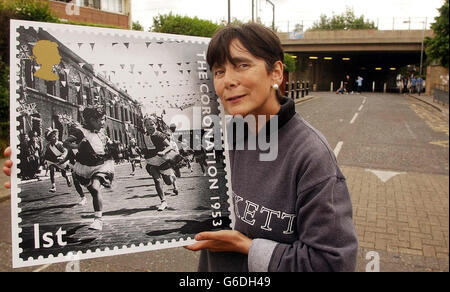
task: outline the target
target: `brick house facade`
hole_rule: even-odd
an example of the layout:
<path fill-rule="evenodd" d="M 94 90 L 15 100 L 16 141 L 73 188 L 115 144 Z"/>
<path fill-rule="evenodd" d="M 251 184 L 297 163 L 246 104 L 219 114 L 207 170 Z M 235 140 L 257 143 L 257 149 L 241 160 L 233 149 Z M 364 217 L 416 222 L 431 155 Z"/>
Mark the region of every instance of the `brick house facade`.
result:
<path fill-rule="evenodd" d="M 76 0 L 72 1 L 68 0 L 47 0 L 52 11 L 57 17 L 63 20 L 78 22 L 98 24 L 112 26 L 125 29 L 131 29 L 132 24 L 131 15 L 131 0 Z M 75 3 L 77 7 L 67 5 L 71 3 Z"/>

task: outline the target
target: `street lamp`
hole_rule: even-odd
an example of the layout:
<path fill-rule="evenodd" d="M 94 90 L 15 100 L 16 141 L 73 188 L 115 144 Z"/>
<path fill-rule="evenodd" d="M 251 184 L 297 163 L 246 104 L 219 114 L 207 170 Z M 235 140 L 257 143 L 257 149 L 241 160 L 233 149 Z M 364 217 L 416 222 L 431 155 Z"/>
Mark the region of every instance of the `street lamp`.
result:
<path fill-rule="evenodd" d="M 419 73 L 422 77 L 423 65 L 423 59 L 424 47 L 424 43 L 425 31 L 427 22 L 427 18 L 423 21 L 418 22 L 423 24 L 422 34 L 421 45 L 421 49 L 420 66 Z M 402 22 L 404 23 L 409 23 L 409 27 L 411 23 L 411 21 L 409 20 L 405 21 Z"/>
<path fill-rule="evenodd" d="M 272 5 L 273 9 L 273 16 L 272 29 L 275 30 L 275 7 L 274 3 L 273 3 L 269 0 L 267 0 L 265 1 Z"/>

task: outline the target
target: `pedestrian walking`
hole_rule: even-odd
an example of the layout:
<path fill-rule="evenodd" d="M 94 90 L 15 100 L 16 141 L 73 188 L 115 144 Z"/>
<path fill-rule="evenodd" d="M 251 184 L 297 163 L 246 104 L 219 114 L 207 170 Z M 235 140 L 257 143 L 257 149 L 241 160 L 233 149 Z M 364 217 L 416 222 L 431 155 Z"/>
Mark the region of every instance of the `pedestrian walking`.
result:
<path fill-rule="evenodd" d="M 356 80 L 357 86 L 357 90 L 358 94 L 361 94 L 362 92 L 363 78 L 360 76 L 358 76 Z"/>
<path fill-rule="evenodd" d="M 410 81 L 411 86 L 410 87 L 410 93 L 415 93 L 416 91 L 416 79 L 414 75 L 412 75 Z"/>
<path fill-rule="evenodd" d="M 59 130 L 50 128 L 48 128 L 45 133 L 45 137 L 48 143 L 46 147 L 44 154 L 44 159 L 50 172 L 50 179 L 52 186 L 49 192 L 56 193 L 55 175 L 55 171 L 60 170 L 61 174 L 66 180 L 68 188 L 72 186 L 70 179 L 67 175 L 67 171 L 69 168 L 68 154 L 68 150 L 63 146 L 63 142 L 58 140 Z"/>
<path fill-rule="evenodd" d="M 424 81 L 422 77 L 420 76 L 418 76 L 416 80 L 416 85 L 418 94 L 420 97 L 421 92 L 422 94 L 423 88 L 423 83 Z"/>
<path fill-rule="evenodd" d="M 114 176 L 114 162 L 111 155 L 109 145 L 109 139 L 103 131 L 105 122 L 105 109 L 101 106 L 87 106 L 83 112 L 83 119 L 84 123 L 83 127 L 74 129 L 65 142 L 65 145 L 69 145 L 69 148 L 78 149 L 76 160 L 73 170 L 73 175 L 76 180 L 88 189 L 93 198 L 94 216 L 94 221 L 89 228 L 95 230 L 101 231 L 103 228 L 103 198 L 101 190 L 102 186 L 107 188 L 111 188 Z"/>
<path fill-rule="evenodd" d="M 353 94 L 353 91 L 352 80 L 349 75 L 346 75 L 344 82 L 344 85 L 345 91 L 348 95 L 349 93 Z"/>
<path fill-rule="evenodd" d="M 357 250 L 357 239 L 352 220 L 352 206 L 345 178 L 339 168 L 335 156 L 323 136 L 296 113 L 294 101 L 281 96 L 279 89 L 283 79 L 283 50 L 279 39 L 275 33 L 261 25 L 252 23 L 238 26 L 228 26 L 215 33 L 210 42 L 207 54 L 207 61 L 213 73 L 215 89 L 226 111 L 236 118 L 250 116 L 265 118 L 266 124 L 248 125 L 247 136 L 263 135 L 270 139 L 270 124 L 278 120 L 277 135 L 277 157 L 272 161 L 261 161 L 260 154 L 267 151 L 259 149 L 229 150 L 235 224 L 233 230 L 200 233 L 195 236 L 197 242 L 185 248 L 196 251 L 201 250 L 199 271 L 354 271 L 356 266 Z M 244 147 L 251 143 L 244 137 Z"/>

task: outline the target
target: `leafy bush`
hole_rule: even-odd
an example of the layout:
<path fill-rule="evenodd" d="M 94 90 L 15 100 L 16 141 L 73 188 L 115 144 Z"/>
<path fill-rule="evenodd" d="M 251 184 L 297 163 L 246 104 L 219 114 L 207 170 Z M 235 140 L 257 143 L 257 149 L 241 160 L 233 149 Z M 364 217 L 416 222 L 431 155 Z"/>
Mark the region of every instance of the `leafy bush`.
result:
<path fill-rule="evenodd" d="M 330 18 L 323 14 L 320 16 L 320 20 L 317 22 L 315 22 L 311 30 L 338 30 L 361 29 L 377 29 L 373 21 L 365 20 L 365 16 L 356 17 L 352 8 L 347 8 L 345 12 L 339 15 L 334 15 Z"/>
<path fill-rule="evenodd" d="M 450 1 L 446 0 L 443 5 L 439 10 L 440 14 L 439 16 L 435 18 L 435 22 L 430 26 L 434 32 L 435 36 L 432 38 L 427 37 L 425 41 L 426 51 L 427 56 L 431 59 L 439 61 L 443 67 L 449 68 L 449 2 Z"/>
<path fill-rule="evenodd" d="M 207 37 L 211 37 L 217 29 L 221 27 L 221 26 L 208 20 L 202 20 L 196 17 L 192 18 L 186 16 L 174 15 L 171 13 L 164 15 L 159 15 L 153 18 L 153 26 L 150 31 L 157 32 L 184 35 Z"/>

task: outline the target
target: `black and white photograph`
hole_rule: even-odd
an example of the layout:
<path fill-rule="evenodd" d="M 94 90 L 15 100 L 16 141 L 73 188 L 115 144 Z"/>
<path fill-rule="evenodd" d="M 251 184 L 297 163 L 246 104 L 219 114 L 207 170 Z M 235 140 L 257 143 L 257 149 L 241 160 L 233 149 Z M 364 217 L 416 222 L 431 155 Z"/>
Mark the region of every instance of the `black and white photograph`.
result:
<path fill-rule="evenodd" d="M 11 177 L 11 198 L 13 249 L 13 262 L 15 267 L 20 267 L 146 251 L 189 245 L 198 232 L 230 229 L 230 206 L 228 201 L 227 158 L 220 146 L 223 141 L 221 131 L 207 116 L 221 116 L 221 107 L 215 93 L 211 73 L 205 59 L 209 39 L 205 38 L 22 21 L 11 21 L 11 134 L 12 160 L 16 162 Z M 212 138 L 214 133 L 214 143 L 204 144 L 205 140 Z"/>

